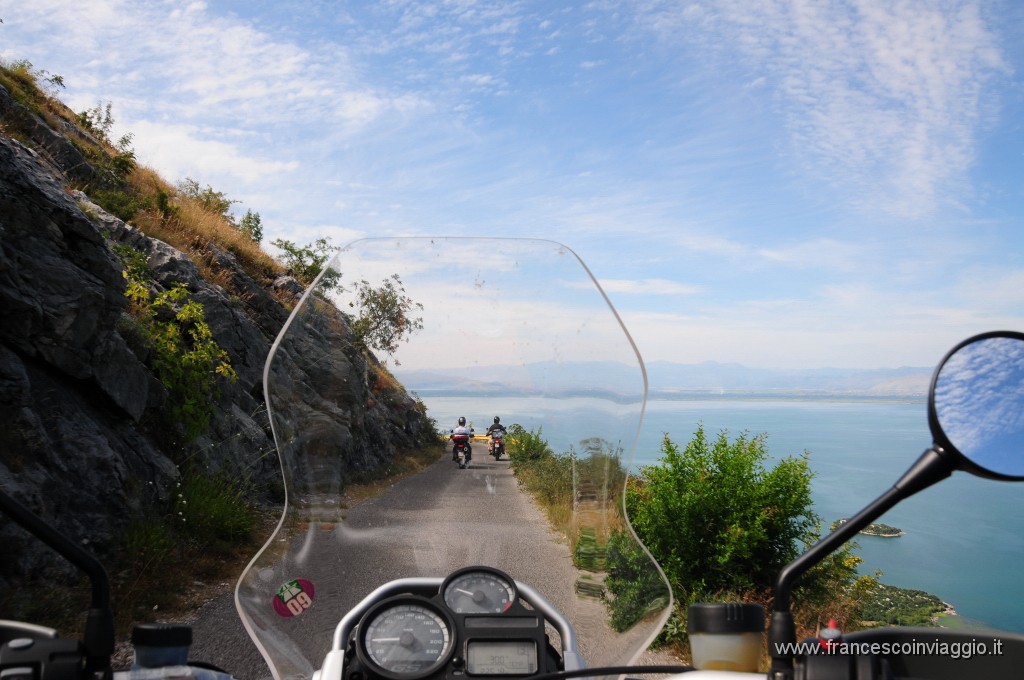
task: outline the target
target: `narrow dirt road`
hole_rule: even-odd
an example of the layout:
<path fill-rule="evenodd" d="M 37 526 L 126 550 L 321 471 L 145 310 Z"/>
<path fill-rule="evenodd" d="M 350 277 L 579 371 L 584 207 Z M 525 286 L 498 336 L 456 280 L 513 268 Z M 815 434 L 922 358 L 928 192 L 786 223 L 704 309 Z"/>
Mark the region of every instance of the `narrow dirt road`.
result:
<path fill-rule="evenodd" d="M 313 561 L 326 561 L 331 567 L 316 585 L 316 603 L 303 616 L 302 653 L 318 668 L 330 644 L 331 635 L 339 618 L 368 593 L 389 580 L 411 576 L 443 576 L 463 566 L 493 565 L 537 589 L 574 622 L 588 665 L 611 663 L 612 655 L 619 654 L 610 643 L 604 604 L 574 595 L 577 572 L 571 562 L 568 548 L 527 493 L 520 491 L 507 461 L 493 461 L 482 444 L 473 446 L 475 455 L 470 467 L 462 471 L 446 457 L 420 473 L 396 483 L 380 495 L 350 508 L 340 532 L 344 533 L 348 555 L 320 546 L 308 557 Z M 195 640 L 191 656 L 218 665 L 239 678 L 268 678 L 268 668 L 243 630 L 230 595 L 207 604 L 193 624 Z"/>

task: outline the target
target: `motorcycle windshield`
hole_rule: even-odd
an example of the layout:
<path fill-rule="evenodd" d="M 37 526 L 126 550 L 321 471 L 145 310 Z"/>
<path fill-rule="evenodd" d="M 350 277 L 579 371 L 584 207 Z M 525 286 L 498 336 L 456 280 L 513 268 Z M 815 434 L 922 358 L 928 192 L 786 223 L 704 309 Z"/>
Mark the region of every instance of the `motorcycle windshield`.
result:
<path fill-rule="evenodd" d="M 271 350 L 265 369 L 265 392 L 285 485 L 283 515 L 273 535 L 249 564 L 236 585 L 236 605 L 246 628 L 277 678 L 308 677 L 321 667 L 340 618 L 380 585 L 403 577 L 441 577 L 470 564 L 494 567 L 541 593 L 572 622 L 587 667 L 629 664 L 649 645 L 667 618 L 672 599 L 664 577 L 631 532 L 621 504 L 645 404 L 646 380 L 641 358 L 614 309 L 582 261 L 569 249 L 554 242 L 518 239 L 410 238 L 360 240 L 341 249 L 298 303 Z M 459 466 L 449 436 L 461 415 L 476 435 L 465 469 Z M 501 457 L 489 455 L 486 431 L 497 415 L 509 431 Z"/>

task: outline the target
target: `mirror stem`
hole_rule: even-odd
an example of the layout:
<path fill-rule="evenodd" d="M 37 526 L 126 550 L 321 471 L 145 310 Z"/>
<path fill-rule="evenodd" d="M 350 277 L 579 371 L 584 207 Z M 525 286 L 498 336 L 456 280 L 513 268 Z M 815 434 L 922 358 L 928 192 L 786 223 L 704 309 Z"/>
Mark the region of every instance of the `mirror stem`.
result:
<path fill-rule="evenodd" d="M 91 602 L 86 622 L 83 641 L 86 657 L 86 671 L 107 677 L 110 673 L 110 661 L 115 645 L 115 630 L 110 603 L 110 590 L 109 579 L 103 566 L 96 558 L 59 532 L 8 494 L 0 490 L 0 510 L 38 539 L 42 541 L 75 566 L 86 573 L 91 583 Z"/>
<path fill-rule="evenodd" d="M 949 456 L 940 447 L 934 446 L 924 452 L 893 486 L 852 518 L 842 524 L 781 570 L 775 582 L 773 614 L 769 634 L 769 651 L 772 657 L 770 678 L 792 678 L 793 645 L 796 641 L 795 625 L 791 611 L 791 594 L 793 581 L 902 500 L 920 491 L 951 475 L 954 465 Z"/>

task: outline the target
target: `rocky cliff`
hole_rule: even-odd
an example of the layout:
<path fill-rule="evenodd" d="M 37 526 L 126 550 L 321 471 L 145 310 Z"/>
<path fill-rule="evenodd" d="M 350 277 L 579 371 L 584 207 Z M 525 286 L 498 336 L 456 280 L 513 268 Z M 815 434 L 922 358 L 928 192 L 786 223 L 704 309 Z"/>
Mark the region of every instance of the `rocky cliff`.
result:
<path fill-rule="evenodd" d="M 97 141 L 67 118 L 40 115 L 0 88 L 0 487 L 105 560 L 116 555 L 127 521 L 160 503 L 187 465 L 246 477 L 264 501 L 279 495 L 278 466 L 262 389 L 263 365 L 272 342 L 302 290 L 296 280 L 276 272 L 253 273 L 240 266 L 234 254 L 215 243 L 199 243 L 205 266 L 197 267 L 194 253 L 182 252 L 111 215 L 79 189 L 101 185 L 93 180 L 104 172 L 92 159 L 108 157 Z M 416 446 L 432 437 L 432 425 L 405 391 L 390 384 L 388 398 L 380 399 L 377 362 L 356 349 L 346 318 L 334 310 L 336 324 L 307 334 L 305 351 L 287 364 L 293 380 L 303 383 L 301 412 L 330 424 L 333 436 L 361 477 L 387 465 L 398 450 Z M 238 380 L 221 380 L 209 406 L 209 423 L 197 437 L 186 437 L 165 417 L 173 396 L 153 367 L 153 357 L 134 329 L 126 287 L 124 245 L 144 258 L 153 295 L 183 283 L 193 301 L 199 302 L 216 344 L 225 350 Z M 28 576 L 67 571 L 67 565 L 5 518 L 0 517 L 0 587 L 5 591 Z M 217 284 L 206 280 L 200 271 L 216 271 Z M 344 392 L 319 387 L 346 384 Z M 331 372 L 349 380 L 331 380 Z"/>

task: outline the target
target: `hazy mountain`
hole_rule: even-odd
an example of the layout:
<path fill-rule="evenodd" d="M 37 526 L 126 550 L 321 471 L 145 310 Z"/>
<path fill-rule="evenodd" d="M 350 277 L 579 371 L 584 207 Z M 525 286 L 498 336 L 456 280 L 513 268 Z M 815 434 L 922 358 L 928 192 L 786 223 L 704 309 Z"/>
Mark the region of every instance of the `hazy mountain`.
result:
<path fill-rule="evenodd" d="M 819 394 L 852 394 L 870 396 L 886 396 L 890 395 L 913 396 L 927 394 L 932 368 L 906 367 L 891 369 L 850 369 L 828 368 L 800 369 L 774 369 L 751 368 L 738 364 L 727 364 L 712 362 L 690 365 L 659 361 L 648 364 L 649 385 L 652 393 L 668 393 L 692 391 L 808 393 Z"/>
<path fill-rule="evenodd" d="M 833 395 L 877 397 L 889 396 L 914 397 L 927 395 L 932 369 L 916 367 L 889 369 L 844 369 L 830 368 L 773 370 L 713 362 L 690 364 L 657 361 L 647 364 L 650 397 L 668 398 L 707 394 L 828 396 Z M 437 370 L 407 370 L 396 368 L 396 376 L 410 389 L 422 394 L 450 393 L 454 394 L 513 393 L 582 394 L 594 393 L 628 395 L 638 393 L 640 389 L 639 371 L 635 367 L 613 362 L 544 362 L 524 365 L 496 365 Z"/>

